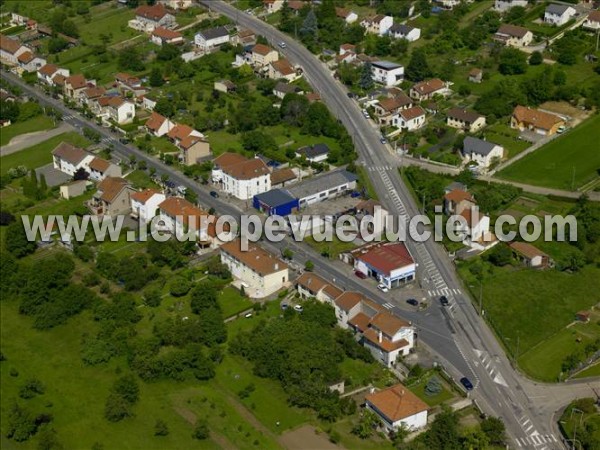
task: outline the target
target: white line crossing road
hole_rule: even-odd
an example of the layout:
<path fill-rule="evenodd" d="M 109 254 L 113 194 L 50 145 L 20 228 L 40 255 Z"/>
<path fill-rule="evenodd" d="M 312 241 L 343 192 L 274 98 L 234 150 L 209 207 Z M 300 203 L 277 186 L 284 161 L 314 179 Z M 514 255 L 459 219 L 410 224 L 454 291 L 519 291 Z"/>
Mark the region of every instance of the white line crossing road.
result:
<path fill-rule="evenodd" d="M 490 356 L 487 352 L 476 349 L 474 350 L 480 360 L 479 363 L 483 366 L 490 376 L 490 377 L 495 383 L 505 387 L 509 387 L 501 374 L 497 369 L 494 362 Z M 526 432 L 529 430 L 525 430 Z"/>
<path fill-rule="evenodd" d="M 430 297 L 438 297 L 443 295 L 448 296 L 456 295 L 460 295 L 461 293 L 460 289 L 454 288 L 453 289 L 449 288 L 445 288 L 443 289 L 438 289 L 428 290 L 427 292 Z"/>
<path fill-rule="evenodd" d="M 538 450 L 547 450 L 559 448 L 556 444 L 560 441 L 552 434 L 547 434 L 543 435 L 534 429 L 533 425 L 528 417 L 524 414 L 518 421 L 526 436 L 524 437 L 516 438 L 517 447 L 530 448 L 532 447 Z"/>
<path fill-rule="evenodd" d="M 387 309 L 392 309 L 396 306 L 391 303 L 384 303 L 382 306 Z"/>

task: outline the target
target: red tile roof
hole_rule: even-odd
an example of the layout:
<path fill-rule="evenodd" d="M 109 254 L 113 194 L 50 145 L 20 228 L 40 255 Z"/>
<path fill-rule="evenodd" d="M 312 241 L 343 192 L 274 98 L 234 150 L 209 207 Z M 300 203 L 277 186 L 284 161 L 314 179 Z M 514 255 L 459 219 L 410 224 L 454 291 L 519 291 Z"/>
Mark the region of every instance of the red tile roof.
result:
<path fill-rule="evenodd" d="M 131 195 L 131 199 L 136 201 L 142 204 L 145 204 L 150 198 L 156 194 L 160 194 L 160 192 L 154 189 L 144 189 L 146 190 L 136 192 Z"/>
<path fill-rule="evenodd" d="M 37 71 L 41 74 L 49 77 L 55 73 L 59 68 L 57 65 L 51 64 L 47 64 L 43 66 Z"/>
<path fill-rule="evenodd" d="M 446 87 L 444 82 L 440 79 L 433 79 L 429 80 L 423 81 L 414 85 L 412 89 L 416 90 L 420 95 L 428 95 L 440 90 L 444 89 Z"/>
<path fill-rule="evenodd" d="M 161 19 L 169 13 L 162 4 L 157 4 L 151 6 L 145 5 L 138 7 L 135 12 L 137 16 L 143 17 L 149 20 L 157 21 Z"/>
<path fill-rule="evenodd" d="M 16 53 L 23 45 L 16 39 L 10 38 L 4 35 L 0 34 L 0 49 L 9 53 L 12 54 Z"/>
<path fill-rule="evenodd" d="M 370 323 L 371 327 L 373 327 L 381 331 L 387 335 L 392 337 L 403 328 L 410 326 L 410 323 L 397 317 L 386 311 L 384 311 L 377 314 L 371 319 Z"/>
<path fill-rule="evenodd" d="M 177 39 L 182 37 L 182 34 L 176 31 L 171 30 L 163 27 L 156 27 L 152 33 L 153 36 L 156 36 L 162 39 L 169 40 Z"/>
<path fill-rule="evenodd" d="M 533 259 L 535 257 L 539 256 L 543 257 L 547 257 L 549 256 L 534 246 L 528 243 L 524 242 L 512 242 L 508 245 L 518 253 L 525 257 L 529 259 Z"/>
<path fill-rule="evenodd" d="M 516 106 L 513 112 L 513 116 L 518 122 L 528 124 L 540 129 L 549 130 L 556 125 L 563 122 L 563 119 L 556 115 L 522 106 Z"/>
<path fill-rule="evenodd" d="M 71 163 L 75 165 L 82 161 L 89 153 L 83 149 L 74 146 L 70 144 L 65 142 L 61 142 L 52 152 L 53 155 L 63 160 Z"/>
<path fill-rule="evenodd" d="M 278 60 L 271 63 L 271 64 L 275 70 L 284 76 L 291 75 L 295 73 L 294 69 L 287 59 L 280 59 Z"/>
<path fill-rule="evenodd" d="M 407 346 L 410 343 L 404 339 L 401 339 L 397 341 L 392 341 L 383 335 L 381 341 L 379 339 L 379 333 L 375 330 L 371 328 L 367 328 L 363 333 L 363 337 L 369 341 L 373 345 L 377 347 L 386 352 L 394 351 Z"/>
<path fill-rule="evenodd" d="M 474 199 L 470 193 L 459 189 L 454 189 L 445 195 L 444 198 L 449 201 L 451 201 L 457 203 L 464 200 L 474 202 Z"/>
<path fill-rule="evenodd" d="M 101 192 L 100 198 L 104 201 L 108 203 L 112 203 L 123 189 L 130 185 L 128 181 L 122 178 L 118 177 L 107 177 L 98 184 L 98 192 Z"/>
<path fill-rule="evenodd" d="M 359 331 L 363 332 L 368 329 L 368 328 L 371 318 L 367 315 L 361 312 L 359 313 L 358 313 L 347 322 Z"/>
<path fill-rule="evenodd" d="M 168 137 L 172 139 L 183 140 L 184 138 L 189 136 L 194 130 L 193 128 L 187 125 L 179 124 L 176 125 L 176 126 L 171 129 L 168 133 Z"/>
<path fill-rule="evenodd" d="M 96 157 L 90 162 L 89 167 L 91 170 L 95 170 L 99 172 L 103 173 L 111 166 L 110 162 L 106 160 L 101 158 Z"/>
<path fill-rule="evenodd" d="M 64 82 L 71 85 L 73 89 L 80 89 L 86 87 L 87 83 L 87 82 L 83 74 L 78 74 L 67 77 Z"/>
<path fill-rule="evenodd" d="M 363 262 L 381 273 L 388 274 L 395 270 L 415 263 L 409 252 L 405 244 L 401 242 L 395 242 L 397 243 L 380 244 L 372 246 L 365 250 L 360 248 L 351 252 L 353 257 Z"/>
<path fill-rule="evenodd" d="M 33 60 L 35 57 L 32 52 L 28 51 L 26 51 L 22 53 L 17 57 L 18 61 L 24 64 L 26 64 Z"/>
<path fill-rule="evenodd" d="M 147 128 L 153 131 L 158 131 L 159 129 L 167 118 L 155 112 L 152 112 L 150 117 L 147 121 L 145 125 Z"/>
<path fill-rule="evenodd" d="M 405 119 L 403 120 L 412 120 L 418 117 L 424 116 L 426 114 L 425 113 L 424 109 L 419 106 L 415 106 L 410 108 L 403 110 L 400 111 L 400 115 Z"/>
<path fill-rule="evenodd" d="M 253 53 L 257 53 L 263 56 L 267 55 L 269 53 L 274 50 L 270 47 L 267 46 L 263 44 L 257 44 L 253 47 L 252 51 Z"/>
<path fill-rule="evenodd" d="M 361 294 L 357 292 L 351 291 L 346 291 L 335 299 L 335 304 L 341 309 L 347 312 L 360 303 L 365 297 Z"/>
<path fill-rule="evenodd" d="M 384 415 L 387 420 L 393 423 L 420 413 L 429 409 L 427 404 L 401 384 L 398 384 L 391 387 L 366 396 L 366 401 L 382 414 Z"/>
<path fill-rule="evenodd" d="M 284 270 L 288 270 L 288 265 L 272 254 L 261 247 L 253 243 L 249 243 L 247 251 L 241 251 L 241 242 L 238 238 L 234 240 L 226 243 L 221 246 L 221 251 L 231 256 L 245 266 L 262 276 L 269 275 Z"/>

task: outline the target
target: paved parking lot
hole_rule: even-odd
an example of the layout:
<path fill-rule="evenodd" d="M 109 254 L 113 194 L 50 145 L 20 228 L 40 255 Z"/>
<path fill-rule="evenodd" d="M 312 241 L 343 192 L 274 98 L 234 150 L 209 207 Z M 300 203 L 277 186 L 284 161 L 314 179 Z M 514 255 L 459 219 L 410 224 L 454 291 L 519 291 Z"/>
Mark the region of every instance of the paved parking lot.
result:
<path fill-rule="evenodd" d="M 49 187 L 57 186 L 65 183 L 71 180 L 72 177 L 54 168 L 52 163 L 49 164 L 36 169 L 36 174 L 39 180 L 42 174 L 45 176 L 46 182 Z"/>

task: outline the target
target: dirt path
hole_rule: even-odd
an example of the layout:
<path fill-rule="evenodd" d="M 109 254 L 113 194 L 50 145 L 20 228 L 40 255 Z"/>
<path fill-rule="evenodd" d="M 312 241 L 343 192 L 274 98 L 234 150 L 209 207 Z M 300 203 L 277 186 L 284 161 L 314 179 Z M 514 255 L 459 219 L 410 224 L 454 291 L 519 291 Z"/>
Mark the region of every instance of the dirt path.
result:
<path fill-rule="evenodd" d="M 73 127 L 63 121 L 58 127 L 53 129 L 28 133 L 16 136 L 10 140 L 8 144 L 0 148 L 0 156 L 6 156 L 37 144 L 66 132 L 72 131 Z"/>
<path fill-rule="evenodd" d="M 253 427 L 258 431 L 262 433 L 275 441 L 279 441 L 280 437 L 275 434 L 258 420 L 251 411 L 250 411 L 234 397 L 228 393 L 223 390 L 222 392 L 226 397 L 227 400 L 230 404 L 242 417 L 246 421 Z"/>
<path fill-rule="evenodd" d="M 224 436 L 215 432 L 211 427 L 210 434 L 210 439 L 212 440 L 223 449 L 228 450 L 236 450 L 236 447 Z M 189 423 L 193 426 L 195 425 L 197 419 L 196 414 L 192 411 L 186 408 L 180 407 L 174 407 L 173 409 Z"/>

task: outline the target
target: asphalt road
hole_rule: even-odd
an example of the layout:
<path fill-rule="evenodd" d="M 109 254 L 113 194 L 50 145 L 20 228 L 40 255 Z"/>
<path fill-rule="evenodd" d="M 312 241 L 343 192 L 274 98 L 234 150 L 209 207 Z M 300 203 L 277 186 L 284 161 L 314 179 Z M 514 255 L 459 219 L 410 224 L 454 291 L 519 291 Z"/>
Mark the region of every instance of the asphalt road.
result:
<path fill-rule="evenodd" d="M 516 372 L 487 324 L 479 317 L 466 294 L 452 263 L 441 247 L 431 240 L 420 243 L 408 240 L 407 244 L 419 265 L 419 275 L 424 287 L 436 292 L 447 291 L 454 305 L 447 312 L 440 306 L 430 307 L 424 315 L 402 311 L 402 315 L 418 325 L 421 339 L 433 347 L 447 363 L 446 368 L 456 376 L 465 375 L 472 379 L 477 388 L 470 394 L 486 413 L 501 417 L 504 421 L 513 447 L 544 449 L 563 448 L 552 415 L 562 405 L 556 403 L 557 399 L 564 402 L 583 390 L 566 385 L 541 387 Z M 379 134 L 362 115 L 357 104 L 347 97 L 346 91 L 319 60 L 301 45 L 269 25 L 221 1 L 210 0 L 201 3 L 263 36 L 292 62 L 303 68 L 305 77 L 334 114 L 345 126 L 351 135 L 360 157 L 359 162 L 366 167 L 382 203 L 394 214 L 411 217 L 418 213 L 418 207 L 399 177 L 394 156 L 381 144 Z M 359 283 L 347 276 L 342 278 L 329 266 L 319 264 L 320 273 L 332 279 L 342 280 L 354 289 L 360 290 Z M 285 48 L 278 48 L 279 42 L 285 42 Z M 517 335 L 506 338 L 516 339 Z"/>

